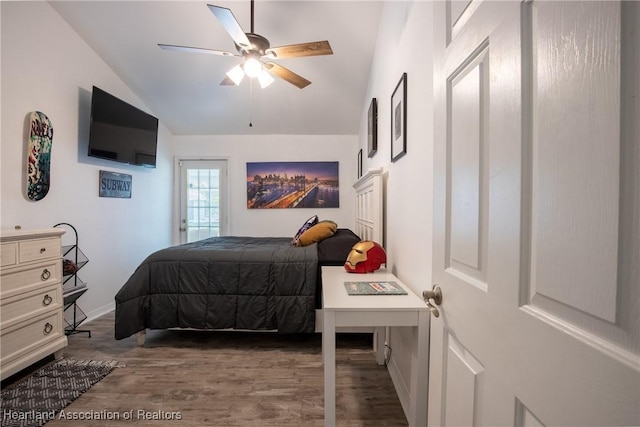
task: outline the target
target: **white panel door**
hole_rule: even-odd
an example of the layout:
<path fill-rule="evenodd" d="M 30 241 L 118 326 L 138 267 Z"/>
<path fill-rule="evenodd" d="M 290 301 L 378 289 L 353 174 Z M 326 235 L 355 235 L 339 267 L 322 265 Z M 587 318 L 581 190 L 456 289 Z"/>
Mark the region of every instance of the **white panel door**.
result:
<path fill-rule="evenodd" d="M 441 316 L 431 321 L 429 426 L 640 426 L 640 2 L 595 1 L 444 1 L 435 3 L 435 108 L 434 281 L 443 289 Z"/>

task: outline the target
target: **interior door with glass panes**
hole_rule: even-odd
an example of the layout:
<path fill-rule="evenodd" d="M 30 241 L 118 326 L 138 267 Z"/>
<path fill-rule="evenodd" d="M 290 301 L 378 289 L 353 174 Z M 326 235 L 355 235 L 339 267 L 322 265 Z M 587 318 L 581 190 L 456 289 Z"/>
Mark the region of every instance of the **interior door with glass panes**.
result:
<path fill-rule="evenodd" d="M 180 168 L 181 207 L 180 228 L 180 243 L 188 243 L 211 237 L 225 235 L 227 227 L 226 209 L 227 199 L 227 172 L 225 160 L 181 160 L 179 164 Z"/>

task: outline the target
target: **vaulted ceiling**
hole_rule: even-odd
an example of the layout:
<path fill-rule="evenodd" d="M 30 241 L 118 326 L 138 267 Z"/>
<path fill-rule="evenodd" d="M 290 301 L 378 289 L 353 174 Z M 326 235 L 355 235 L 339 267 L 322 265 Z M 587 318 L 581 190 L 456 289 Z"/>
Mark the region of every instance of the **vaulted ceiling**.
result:
<path fill-rule="evenodd" d="M 220 85 L 226 72 L 241 62 L 242 58 L 161 50 L 157 43 L 163 43 L 237 52 L 234 42 L 204 1 L 51 1 L 51 5 L 140 98 L 146 106 L 176 135 L 289 134 L 309 135 L 336 134 L 357 134 L 363 109 L 382 5 L 381 1 L 292 1 L 256 0 L 254 11 L 254 32 L 267 38 L 273 47 L 314 41 L 329 40 L 334 55 L 284 58 L 273 61 L 313 82 L 303 90 L 281 79 L 262 90 L 257 82 L 245 78 L 238 86 Z M 221 1 L 211 0 L 210 4 L 230 8 L 244 32 L 251 32 L 250 0 Z"/>

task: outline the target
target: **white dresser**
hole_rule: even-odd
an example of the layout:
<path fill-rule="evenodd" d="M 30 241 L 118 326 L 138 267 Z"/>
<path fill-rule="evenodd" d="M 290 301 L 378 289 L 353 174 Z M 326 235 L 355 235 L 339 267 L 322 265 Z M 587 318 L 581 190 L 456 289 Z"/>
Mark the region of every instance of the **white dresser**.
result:
<path fill-rule="evenodd" d="M 64 331 L 62 287 L 61 283 L 62 273 L 61 236 L 65 231 L 56 227 L 51 229 L 2 231 L 0 238 L 0 354 L 0 379 L 4 379 L 53 353 L 59 358 L 67 344 L 67 339 Z"/>

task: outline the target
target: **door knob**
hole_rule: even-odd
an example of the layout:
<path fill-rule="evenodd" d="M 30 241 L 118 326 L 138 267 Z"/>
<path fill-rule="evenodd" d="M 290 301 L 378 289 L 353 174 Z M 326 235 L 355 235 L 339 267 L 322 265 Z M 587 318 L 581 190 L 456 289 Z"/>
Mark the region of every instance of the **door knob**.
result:
<path fill-rule="evenodd" d="M 429 300 L 433 299 L 433 301 L 436 305 L 440 305 L 442 302 L 442 292 L 440 287 L 436 284 L 434 284 L 432 290 L 427 290 L 423 291 L 423 299 L 427 302 L 429 302 Z"/>
<path fill-rule="evenodd" d="M 439 317 L 439 312 L 437 308 L 432 304 L 431 299 L 435 305 L 440 305 L 442 302 L 442 292 L 440 288 L 437 284 L 434 284 L 432 290 L 427 290 L 423 291 L 423 298 L 427 305 L 430 311 L 435 317 Z"/>

